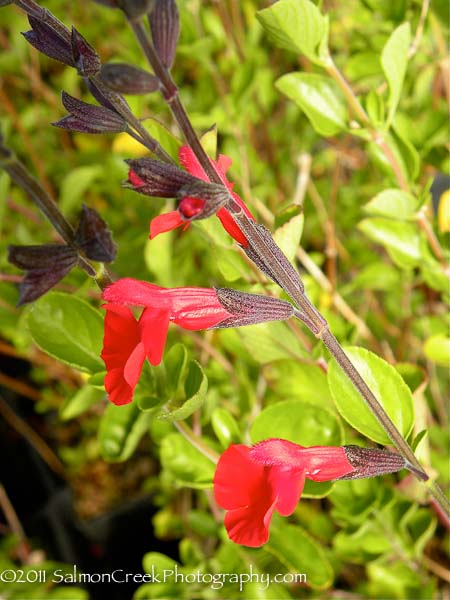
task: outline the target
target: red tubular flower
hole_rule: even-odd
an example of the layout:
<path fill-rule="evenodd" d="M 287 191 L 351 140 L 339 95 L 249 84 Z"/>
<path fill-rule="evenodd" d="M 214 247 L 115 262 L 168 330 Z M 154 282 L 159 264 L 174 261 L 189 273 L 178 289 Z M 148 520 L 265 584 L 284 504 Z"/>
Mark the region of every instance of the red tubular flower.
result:
<path fill-rule="evenodd" d="M 268 439 L 251 448 L 244 445 L 231 445 L 220 457 L 214 477 L 214 493 L 217 504 L 228 511 L 225 517 L 225 526 L 231 540 L 239 544 L 252 547 L 258 547 L 266 543 L 269 537 L 269 526 L 274 510 L 285 517 L 292 514 L 301 496 L 306 478 L 316 481 L 325 481 L 343 476 L 354 470 L 348 459 L 343 448 L 335 447 L 318 447 L 305 448 L 283 439 Z"/>
<path fill-rule="evenodd" d="M 185 221 L 190 218 L 198 211 L 202 209 L 202 199 L 185 197 L 181 200 L 177 211 L 174 211 L 160 215 L 152 220 L 150 226 L 150 238 L 152 239 L 159 234 L 176 228 L 183 225 L 187 227 L 189 223 Z M 224 155 L 220 155 L 217 161 L 210 159 L 212 164 L 222 181 L 231 192 L 234 199 L 242 208 L 245 213 L 250 219 L 254 218 L 240 197 L 235 193 L 231 191 L 234 184 L 229 182 L 226 176 L 226 172 L 231 165 L 231 159 Z M 189 146 L 182 146 L 179 151 L 179 158 L 181 163 L 191 175 L 205 181 L 209 180 L 203 169 L 192 150 Z M 245 236 L 239 228 L 226 208 L 222 207 L 216 213 L 226 231 L 242 246 L 247 247 L 248 243 Z"/>
<path fill-rule="evenodd" d="M 392 473 L 404 468 L 413 469 L 401 455 L 377 448 L 362 448 L 352 445 L 339 447 L 323 446 L 304 447 L 286 440 L 273 438 L 265 440 L 250 448 L 244 445 L 231 445 L 220 457 L 214 477 L 214 492 L 217 503 L 227 511 L 224 522 L 230 539 L 239 544 L 252 547 L 259 547 L 269 539 L 269 526 L 274 510 L 284 517 L 292 514 L 301 496 L 306 478 L 319 482 L 340 479 L 354 479 Z"/>
<path fill-rule="evenodd" d="M 104 342 L 102 357 L 106 365 L 107 375 L 105 379 L 105 386 L 111 400 L 116 404 L 125 404 L 131 401 L 145 358 L 153 365 L 157 365 L 161 362 L 170 321 L 188 330 L 199 330 L 218 327 L 235 327 L 276 320 L 284 320 L 291 317 L 294 309 L 290 303 L 280 299 L 241 292 L 224 288 L 163 288 L 153 284 L 124 277 L 103 290 L 102 298 L 108 302 L 105 306 L 107 313 L 105 319 Z M 128 305 L 144 308 L 137 322 Z"/>
<path fill-rule="evenodd" d="M 106 366 L 105 388 L 111 401 L 118 405 L 126 404 L 132 401 L 133 393 L 139 378 L 145 358 L 153 365 L 157 365 L 161 362 L 170 320 L 186 329 L 197 330 L 211 327 L 233 316 L 221 304 L 214 289 L 200 288 L 182 288 L 166 289 L 149 283 L 136 281 L 131 279 L 122 279 L 106 289 L 101 296 L 110 303 L 105 305 L 106 310 L 103 348 L 101 356 Z M 123 304 L 143 306 L 143 310 L 138 322 L 129 308 Z"/>

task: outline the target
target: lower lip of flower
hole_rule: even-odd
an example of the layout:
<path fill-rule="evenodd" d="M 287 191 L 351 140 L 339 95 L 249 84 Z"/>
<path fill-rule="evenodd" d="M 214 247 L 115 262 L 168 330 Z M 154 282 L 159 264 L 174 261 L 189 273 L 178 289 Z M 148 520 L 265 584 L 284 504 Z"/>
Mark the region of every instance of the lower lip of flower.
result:
<path fill-rule="evenodd" d="M 191 220 L 202 212 L 204 208 L 205 201 L 197 198 L 184 197 L 181 201 L 178 206 L 178 210 L 181 216 L 186 220 Z"/>

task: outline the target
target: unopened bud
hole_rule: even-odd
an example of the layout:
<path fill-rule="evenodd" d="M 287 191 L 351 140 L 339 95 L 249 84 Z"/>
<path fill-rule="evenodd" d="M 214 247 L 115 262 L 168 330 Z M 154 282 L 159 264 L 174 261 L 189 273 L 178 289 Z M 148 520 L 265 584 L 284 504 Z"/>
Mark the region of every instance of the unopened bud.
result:
<path fill-rule="evenodd" d="M 75 241 L 77 245 L 85 254 L 91 260 L 103 262 L 112 262 L 115 257 L 117 249 L 116 245 L 113 240 L 111 233 L 105 222 L 95 210 L 83 205 L 79 224 L 75 234 Z"/>
<path fill-rule="evenodd" d="M 106 64 L 101 67 L 100 77 L 107 87 L 114 91 L 126 94 L 134 94 L 136 95 L 150 93 L 159 89 L 159 82 L 158 78 L 144 70 L 134 66 L 123 63 L 112 63 Z"/>
<path fill-rule="evenodd" d="M 344 480 L 349 479 L 355 479 L 371 477 L 396 472 L 404 468 L 408 468 L 408 463 L 400 454 L 394 453 L 384 449 L 372 448 L 364 448 L 354 445 L 343 446 L 348 461 L 355 468 L 352 472 L 339 478 Z"/>
<path fill-rule="evenodd" d="M 100 59 L 96 51 L 78 31 L 73 26 L 71 38 L 72 51 L 74 62 L 78 72 L 81 76 L 88 77 L 94 76 L 100 71 L 101 65 Z"/>
<path fill-rule="evenodd" d="M 54 126 L 72 131 L 97 134 L 102 133 L 116 133 L 125 131 L 127 127 L 125 120 L 117 113 L 107 108 L 90 104 L 77 99 L 62 91 L 62 102 L 64 106 L 70 114 L 57 122 L 53 123 Z"/>
<path fill-rule="evenodd" d="M 150 26 L 151 28 L 154 47 L 161 61 L 166 68 L 170 69 L 174 60 L 179 34 L 179 15 L 177 6 L 175 0 L 156 0 L 155 5 L 149 17 Z"/>

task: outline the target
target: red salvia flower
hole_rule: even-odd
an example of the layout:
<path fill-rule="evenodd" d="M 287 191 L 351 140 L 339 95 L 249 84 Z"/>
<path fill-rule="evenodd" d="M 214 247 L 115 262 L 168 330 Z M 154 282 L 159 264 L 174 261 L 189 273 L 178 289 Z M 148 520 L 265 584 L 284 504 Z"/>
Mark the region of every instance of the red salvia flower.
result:
<path fill-rule="evenodd" d="M 225 518 L 225 526 L 231 540 L 239 544 L 252 547 L 259 547 L 269 539 L 269 526 L 274 510 L 284 517 L 292 514 L 301 496 L 306 478 L 318 482 L 340 479 L 352 479 L 394 472 L 409 466 L 400 455 L 376 448 L 360 448 L 356 446 L 330 447 L 324 446 L 304 447 L 283 439 L 269 439 L 250 447 L 243 445 L 231 445 L 220 457 L 214 477 L 214 492 L 217 503 L 227 511 Z"/>
<path fill-rule="evenodd" d="M 170 321 L 188 330 L 199 330 L 217 327 L 240 326 L 274 320 L 285 320 L 293 315 L 293 306 L 283 300 L 225 289 L 199 288 L 163 288 L 153 284 L 128 278 L 124 278 L 107 287 L 102 294 L 102 298 L 107 301 L 102 356 L 106 366 L 105 387 L 111 401 L 117 404 L 125 404 L 131 402 L 134 390 L 140 375 L 144 360 L 147 358 L 152 365 L 157 365 L 161 362 Z M 140 317 L 137 321 L 128 305 L 144 308 Z"/>
<path fill-rule="evenodd" d="M 185 219 L 191 219 L 193 215 L 202 210 L 204 202 L 198 198 L 185 197 L 179 203 L 178 210 L 163 214 L 156 217 L 151 221 L 150 228 L 150 238 L 152 239 L 158 234 L 172 230 L 180 226 L 187 228 L 189 224 Z M 222 181 L 231 192 L 234 199 L 242 208 L 245 213 L 250 219 L 254 218 L 242 200 L 232 189 L 234 184 L 227 180 L 226 173 L 232 162 L 230 158 L 224 155 L 220 155 L 217 161 L 210 159 L 211 163 Z M 189 146 L 182 146 L 179 151 L 179 158 L 181 163 L 191 175 L 205 181 L 209 180 L 203 169 L 192 150 Z M 243 233 L 239 228 L 226 208 L 222 207 L 216 213 L 226 231 L 242 246 L 247 247 L 248 243 Z M 132 181 L 130 171 L 129 181 Z"/>

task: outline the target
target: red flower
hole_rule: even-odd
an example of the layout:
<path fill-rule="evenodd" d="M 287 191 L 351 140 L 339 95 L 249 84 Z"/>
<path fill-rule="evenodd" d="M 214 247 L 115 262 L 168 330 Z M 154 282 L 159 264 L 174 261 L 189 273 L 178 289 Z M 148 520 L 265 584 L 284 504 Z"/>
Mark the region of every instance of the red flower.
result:
<path fill-rule="evenodd" d="M 180 288 L 166 289 L 149 283 L 128 279 L 122 279 L 105 289 L 102 295 L 103 299 L 111 303 L 105 305 L 106 310 L 103 351 L 101 355 L 106 367 L 105 387 L 111 401 L 116 404 L 125 404 L 131 402 L 134 390 L 139 378 L 145 358 L 153 365 L 157 365 L 161 362 L 170 320 L 188 330 L 208 329 L 233 316 L 220 302 L 214 289 L 202 288 Z M 144 307 L 138 322 L 128 307 L 122 305 L 127 304 Z"/>
<path fill-rule="evenodd" d="M 306 448 L 283 439 L 268 439 L 251 448 L 244 445 L 231 445 L 220 457 L 214 477 L 214 492 L 217 503 L 226 510 L 225 525 L 230 539 L 239 544 L 254 547 L 262 546 L 269 539 L 269 526 L 274 510 L 285 517 L 292 514 L 301 496 L 306 478 L 320 482 L 339 478 L 348 474 L 355 470 L 346 455 L 345 447 L 329 447 L 319 446 Z"/>
<path fill-rule="evenodd" d="M 158 216 L 153 219 L 150 224 L 150 238 L 152 239 L 159 234 L 176 228 L 183 225 L 186 229 L 189 224 L 182 216 L 190 218 L 202 209 L 204 203 L 201 199 L 185 197 L 181 200 L 177 211 L 173 211 Z M 231 165 L 231 159 L 224 155 L 220 155 L 217 161 L 210 159 L 212 165 L 223 182 L 231 192 L 234 199 L 242 208 L 245 213 L 250 219 L 254 218 L 240 197 L 235 193 L 231 191 L 234 184 L 229 182 L 226 176 L 226 172 Z M 189 146 L 182 146 L 179 151 L 179 158 L 181 163 L 191 175 L 208 182 L 208 178 L 192 150 Z M 222 207 L 216 213 L 226 231 L 242 246 L 247 247 L 248 243 L 246 237 L 239 228 L 226 208 Z M 129 180 L 132 181 L 130 170 Z"/>

